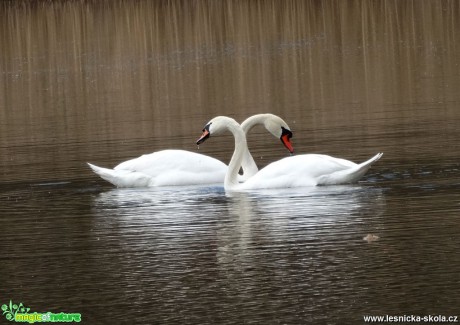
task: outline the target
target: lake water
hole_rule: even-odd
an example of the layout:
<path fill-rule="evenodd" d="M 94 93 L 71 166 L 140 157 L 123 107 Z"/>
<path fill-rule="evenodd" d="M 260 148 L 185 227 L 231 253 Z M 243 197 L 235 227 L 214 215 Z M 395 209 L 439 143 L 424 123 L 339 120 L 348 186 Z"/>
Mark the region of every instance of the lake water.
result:
<path fill-rule="evenodd" d="M 111 1 L 4 1 L 0 5 L 0 304 L 23 303 L 31 312 L 80 313 L 84 324 L 363 324 L 365 315 L 433 315 L 460 316 L 460 91 L 460 4 L 456 1 Z M 360 162 L 381 151 L 385 154 L 356 185 L 225 193 L 223 186 L 177 187 L 146 189 L 117 189 L 91 173 L 85 162 L 111 167 L 124 160 L 162 149 L 175 148 L 199 152 L 228 162 L 234 146 L 231 136 L 210 139 L 198 149 L 195 144 L 204 124 L 216 115 L 229 115 L 242 122 L 248 115 L 269 111 L 284 118 L 294 132 L 293 143 L 297 153 L 321 153 Z M 249 145 L 259 167 L 287 155 L 285 148 L 259 128 L 248 137 Z M 378 240 L 363 240 L 368 234 L 378 236 Z"/>

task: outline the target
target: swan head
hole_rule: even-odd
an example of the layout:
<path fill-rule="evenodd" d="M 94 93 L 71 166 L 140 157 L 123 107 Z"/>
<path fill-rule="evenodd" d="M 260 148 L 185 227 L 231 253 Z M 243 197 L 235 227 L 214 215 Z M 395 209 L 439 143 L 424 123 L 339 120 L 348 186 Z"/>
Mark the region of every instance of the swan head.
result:
<path fill-rule="evenodd" d="M 265 114 L 264 126 L 271 134 L 280 139 L 283 145 L 288 149 L 291 154 L 294 153 L 294 149 L 290 139 L 291 139 L 293 135 L 289 127 L 285 121 L 279 117 L 275 115 L 271 114 Z"/>
<path fill-rule="evenodd" d="M 203 132 L 201 136 L 197 141 L 196 144 L 199 145 L 205 141 L 212 135 L 217 135 L 222 133 L 226 130 L 227 130 L 229 126 L 237 127 L 241 127 L 240 126 L 234 119 L 227 117 L 223 116 L 219 116 L 214 118 L 206 124 L 202 131 Z"/>

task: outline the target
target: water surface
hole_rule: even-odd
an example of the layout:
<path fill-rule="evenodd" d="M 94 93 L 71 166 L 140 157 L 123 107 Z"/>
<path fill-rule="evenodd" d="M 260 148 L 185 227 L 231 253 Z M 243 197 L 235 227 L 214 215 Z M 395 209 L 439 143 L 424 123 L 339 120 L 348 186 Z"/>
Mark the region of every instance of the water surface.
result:
<path fill-rule="evenodd" d="M 0 198 L 0 303 L 21 302 L 33 311 L 81 312 L 84 324 L 226 324 L 245 323 L 304 324 L 361 324 L 365 315 L 458 315 L 460 280 L 460 167 L 459 163 L 460 83 L 459 52 L 460 9 L 457 1 L 191 1 L 118 1 L 26 2 L 7 1 L 0 4 Z M 382 151 L 384 155 L 357 185 L 226 193 L 221 185 L 149 189 L 116 189 L 93 174 L 84 162 L 110 167 L 126 159 L 166 148 L 190 149 L 228 162 L 234 146 L 231 136 L 213 137 L 197 149 L 194 144 L 204 124 L 216 115 L 229 115 L 240 121 L 252 114 L 270 111 L 283 117 L 293 130 L 296 153 L 321 153 L 361 162 Z M 250 148 L 260 168 L 288 153 L 260 127 L 249 136 Z M 363 240 L 369 233 L 379 237 L 376 241 Z"/>

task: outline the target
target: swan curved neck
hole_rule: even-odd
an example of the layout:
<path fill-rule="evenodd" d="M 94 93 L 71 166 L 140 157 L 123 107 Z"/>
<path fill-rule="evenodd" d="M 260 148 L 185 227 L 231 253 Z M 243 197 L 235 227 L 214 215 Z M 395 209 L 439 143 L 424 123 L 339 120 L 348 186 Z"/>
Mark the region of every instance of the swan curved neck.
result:
<path fill-rule="evenodd" d="M 235 148 L 230 162 L 228 166 L 228 170 L 225 177 L 224 186 L 226 190 L 235 189 L 238 185 L 238 172 L 243 160 L 243 156 L 248 149 L 247 146 L 246 136 L 241 127 L 236 121 L 230 121 L 227 125 L 228 130 L 234 135 L 235 144 Z"/>
<path fill-rule="evenodd" d="M 246 135 L 247 135 L 250 130 L 255 126 L 259 124 L 263 125 L 267 119 L 268 119 L 271 114 L 257 114 L 248 118 L 244 121 L 242 122 L 241 127 Z"/>
<path fill-rule="evenodd" d="M 258 172 L 258 168 L 255 161 L 248 148 L 247 148 L 244 153 L 241 165 L 243 172 L 242 179 L 245 180 L 250 177 L 254 175 Z M 241 125 L 241 127 L 246 136 L 250 131 L 253 128 L 257 125 L 263 125 L 265 122 L 269 114 L 256 114 L 246 119 Z"/>

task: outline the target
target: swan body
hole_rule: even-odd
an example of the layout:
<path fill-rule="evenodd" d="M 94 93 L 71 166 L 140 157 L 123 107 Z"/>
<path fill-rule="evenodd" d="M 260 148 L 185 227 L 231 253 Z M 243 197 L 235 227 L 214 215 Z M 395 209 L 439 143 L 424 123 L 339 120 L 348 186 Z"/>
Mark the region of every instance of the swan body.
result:
<path fill-rule="evenodd" d="M 299 187 L 305 186 L 332 185 L 348 184 L 357 182 L 367 171 L 371 167 L 372 163 L 379 159 L 383 155 L 380 153 L 360 165 L 347 160 L 320 154 L 305 154 L 284 158 L 268 165 L 240 186 L 241 189 L 274 188 Z"/>
<path fill-rule="evenodd" d="M 88 163 L 89 167 L 103 179 L 118 187 L 145 187 L 168 186 L 198 185 L 223 183 L 228 169 L 227 165 L 212 157 L 185 150 L 173 150 L 169 149 L 147 154 L 121 163 L 112 169 L 104 168 Z M 259 124 L 264 126 L 271 134 L 279 138 L 288 150 L 292 153 L 293 149 L 290 140 L 292 135 L 287 124 L 278 116 L 271 114 L 257 114 L 246 119 L 242 124 L 243 132 L 248 132 L 255 126 Z M 258 168 L 246 145 L 242 151 L 241 167 L 243 168 L 243 175 L 238 175 L 238 181 L 243 181 L 257 173 Z"/>
<path fill-rule="evenodd" d="M 197 144 L 204 142 L 211 135 L 219 134 L 225 131 L 230 131 L 235 137 L 235 148 L 225 179 L 224 186 L 226 190 L 241 190 L 275 188 L 284 188 L 308 186 L 348 184 L 356 182 L 364 175 L 374 162 L 381 158 L 382 154 L 381 152 L 363 163 L 359 164 L 343 159 L 319 154 L 306 154 L 288 157 L 269 164 L 264 168 L 241 184 L 237 180 L 238 167 L 243 159 L 243 155 L 247 146 L 244 133 L 238 123 L 234 120 L 227 117 L 219 116 L 210 121 L 204 128 L 202 137 L 198 139 Z"/>
<path fill-rule="evenodd" d="M 214 158 L 205 155 L 183 150 L 164 150 L 145 155 L 126 161 L 118 165 L 113 169 L 99 167 L 88 163 L 92 170 L 102 178 L 118 187 L 143 187 L 166 186 L 175 186 L 195 184 L 212 184 L 219 180 L 222 182 L 225 176 L 228 167 L 222 162 Z M 191 170 L 192 165 L 197 170 Z"/>

